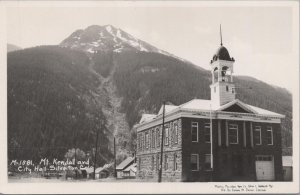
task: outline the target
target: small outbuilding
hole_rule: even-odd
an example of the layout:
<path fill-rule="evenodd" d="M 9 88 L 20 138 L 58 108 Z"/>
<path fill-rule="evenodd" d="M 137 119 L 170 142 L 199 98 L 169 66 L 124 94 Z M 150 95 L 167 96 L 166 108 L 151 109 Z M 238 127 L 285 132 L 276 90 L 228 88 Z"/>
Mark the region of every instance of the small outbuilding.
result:
<path fill-rule="evenodd" d="M 127 158 L 123 161 L 116 167 L 117 177 L 118 178 L 126 178 L 128 175 L 128 171 L 129 173 L 130 176 L 130 172 L 131 172 L 132 176 L 134 171 L 130 171 L 131 170 L 130 166 L 134 164 L 135 158 L 133 157 L 129 157 Z M 127 170 L 125 169 L 130 168 Z M 132 168 L 133 170 L 135 169 L 133 168 Z"/>
<path fill-rule="evenodd" d="M 283 156 L 282 159 L 283 171 L 283 175 L 284 181 L 292 181 L 293 175 L 293 168 L 292 164 L 293 164 L 292 160 L 292 156 Z"/>
<path fill-rule="evenodd" d="M 136 176 L 137 169 L 137 165 L 138 164 L 134 163 L 133 164 L 127 167 L 123 172 L 123 178 L 135 178 Z"/>
<path fill-rule="evenodd" d="M 96 177 L 97 179 L 106 178 L 110 176 L 113 171 L 113 163 L 109 163 L 111 164 L 106 164 L 102 167 L 97 168 L 95 172 L 96 172 Z"/>

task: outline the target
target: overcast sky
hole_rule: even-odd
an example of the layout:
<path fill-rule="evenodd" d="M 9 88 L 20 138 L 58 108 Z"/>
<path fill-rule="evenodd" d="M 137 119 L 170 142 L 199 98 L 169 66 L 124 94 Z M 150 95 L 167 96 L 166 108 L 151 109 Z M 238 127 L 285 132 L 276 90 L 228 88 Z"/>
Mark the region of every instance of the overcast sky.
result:
<path fill-rule="evenodd" d="M 298 61 L 298 46 L 294 47 L 298 42 L 298 21 L 295 21 L 295 11 L 289 5 L 283 6 L 247 6 L 239 5 L 220 7 L 213 5 L 204 6 L 202 1 L 200 8 L 194 5 L 184 4 L 175 5 L 168 1 L 168 5 L 147 7 L 142 4 L 131 3 L 129 7 L 102 7 L 101 2 L 97 2 L 99 7 L 34 7 L 26 6 L 12 7 L 7 9 L 7 38 L 8 42 L 24 48 L 40 45 L 58 44 L 77 29 L 83 29 L 90 25 L 104 25 L 109 24 L 122 29 L 130 34 L 159 48 L 174 54 L 206 69 L 210 68 L 209 63 L 220 44 L 219 24 L 222 23 L 223 43 L 231 55 L 236 61 L 234 65 L 234 74 L 251 76 L 271 84 L 287 88 L 291 91 L 293 90 L 293 83 L 297 82 L 297 78 L 299 70 Z"/>

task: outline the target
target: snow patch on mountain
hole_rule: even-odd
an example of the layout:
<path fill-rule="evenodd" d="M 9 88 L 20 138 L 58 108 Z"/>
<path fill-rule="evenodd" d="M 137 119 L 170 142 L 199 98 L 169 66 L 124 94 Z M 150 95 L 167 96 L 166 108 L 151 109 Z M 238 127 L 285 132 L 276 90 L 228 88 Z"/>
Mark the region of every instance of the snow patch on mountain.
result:
<path fill-rule="evenodd" d="M 143 41 L 138 39 L 124 31 L 111 25 L 97 26 L 99 25 L 93 25 L 83 29 L 77 30 L 74 32 L 67 38 L 60 43 L 60 47 L 67 47 L 87 52 L 88 53 L 97 53 L 97 51 L 112 51 L 118 53 L 125 51 L 132 51 L 139 52 L 137 51 L 146 52 L 150 52 L 159 53 L 165 55 L 170 56 L 185 62 L 191 63 L 185 60 L 167 52 L 157 48 Z"/>
<path fill-rule="evenodd" d="M 78 30 L 73 33 L 59 45 L 65 47 L 69 47 L 73 49 L 77 49 L 92 53 L 99 51 L 104 51 L 111 50 L 115 52 L 119 53 L 125 50 L 130 50 L 148 52 L 153 52 L 160 53 L 166 55 L 172 55 L 136 38 L 120 29 L 110 25 L 100 26 L 94 25 L 90 26 L 83 30 Z"/>

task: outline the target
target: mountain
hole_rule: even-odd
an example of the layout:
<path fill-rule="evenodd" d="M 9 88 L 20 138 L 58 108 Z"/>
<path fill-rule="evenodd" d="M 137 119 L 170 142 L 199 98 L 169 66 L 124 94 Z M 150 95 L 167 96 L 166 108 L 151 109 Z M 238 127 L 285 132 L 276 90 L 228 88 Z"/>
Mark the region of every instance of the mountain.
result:
<path fill-rule="evenodd" d="M 84 53 L 54 46 L 42 46 L 8 53 L 8 62 L 7 71 L 8 81 L 7 85 L 8 89 L 8 153 L 9 159 L 29 159 L 38 160 L 42 158 L 64 158 L 65 153 L 70 149 L 78 147 L 88 153 L 93 154 L 96 131 L 100 133 L 102 149 L 105 158 L 112 158 L 111 149 L 109 149 L 108 140 L 106 134 L 109 133 L 105 126 L 106 121 L 99 105 L 93 100 L 93 94 L 101 83 L 97 78 L 97 75 L 90 71 L 88 65 L 89 59 Z M 100 126 L 101 122 L 105 125 Z"/>
<path fill-rule="evenodd" d="M 76 147 L 88 154 L 93 154 L 95 150 L 96 134 L 99 133 L 99 165 L 112 161 L 113 145 L 113 139 L 116 139 L 118 163 L 134 151 L 135 143 L 135 133 L 131 127 L 139 120 L 142 113 L 156 113 L 160 107 L 163 100 L 167 100 L 176 105 L 181 104 L 195 98 L 210 99 L 210 92 L 209 85 L 211 81 L 210 72 L 137 39 L 125 32 L 110 25 L 98 26 L 93 25 L 83 30 L 77 30 L 56 46 L 41 46 L 8 53 L 8 147 L 9 159 L 15 158 L 19 159 L 49 157 L 64 157 L 68 150 Z M 252 86 L 252 90 L 237 89 L 238 98 L 246 103 L 286 115 L 283 121 L 283 147 L 289 147 L 292 143 L 292 95 L 284 89 L 274 87 L 251 77 L 237 76 L 234 79 L 239 88 Z"/>
<path fill-rule="evenodd" d="M 21 47 L 11 44 L 8 43 L 7 46 L 7 52 L 16 51 L 22 49 Z"/>
<path fill-rule="evenodd" d="M 134 37 L 120 29 L 115 27 L 111 25 L 107 25 L 103 26 L 92 25 L 83 30 L 83 29 L 78 30 L 73 33 L 67 38 L 60 43 L 60 46 L 67 47 L 84 51 L 92 53 L 95 53 L 99 51 L 105 51 L 103 52 L 111 51 L 115 52 L 132 51 L 137 51 L 154 52 L 169 55 L 168 53 L 157 48 L 149 44 Z"/>

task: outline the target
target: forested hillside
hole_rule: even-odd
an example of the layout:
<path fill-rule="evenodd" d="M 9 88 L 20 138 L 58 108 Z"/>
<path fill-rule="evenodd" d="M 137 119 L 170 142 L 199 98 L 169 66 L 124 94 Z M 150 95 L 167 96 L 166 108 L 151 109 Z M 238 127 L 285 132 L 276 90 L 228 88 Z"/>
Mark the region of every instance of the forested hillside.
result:
<path fill-rule="evenodd" d="M 210 90 L 209 86 L 211 82 L 211 77 L 210 72 L 195 66 L 167 56 L 155 53 L 147 53 L 140 52 L 136 53 L 124 53 L 116 56 L 116 60 L 118 67 L 114 77 L 117 86 L 119 90 L 118 91 L 123 98 L 123 108 L 130 126 L 138 122 L 142 113 L 157 113 L 161 106 L 163 99 L 177 105 L 184 103 L 194 98 L 205 99 L 210 99 Z M 272 86 L 263 82 L 250 77 L 240 76 L 236 76 L 234 79 L 237 89 L 237 98 L 249 104 L 263 108 L 286 115 L 282 122 L 283 147 L 289 147 L 292 143 L 292 100 L 291 95 L 287 90 Z"/>
<path fill-rule="evenodd" d="M 237 98 L 242 100 L 249 104 L 259 107 L 285 115 L 285 117 L 282 121 L 282 144 L 284 148 L 291 147 L 292 145 L 292 96 L 290 92 L 283 88 L 275 87 L 263 82 L 251 77 L 239 76 L 235 78 L 236 84 L 237 88 L 238 86 L 237 93 Z M 286 153 L 286 150 L 284 150 L 284 154 L 292 155 L 290 153 Z"/>
<path fill-rule="evenodd" d="M 74 148 L 78 148 L 88 156 L 93 156 L 95 150 L 96 132 L 99 132 L 99 152 L 98 165 L 100 166 L 113 160 L 113 138 L 116 138 L 118 163 L 135 150 L 135 133 L 132 129 L 133 125 L 139 121 L 142 113 L 157 113 L 164 100 L 179 105 L 195 98 L 210 99 L 210 89 L 211 77 L 210 72 L 172 55 L 133 37 L 122 30 L 107 25 L 102 27 L 92 26 L 84 30 L 80 30 L 73 33 L 58 46 L 43 46 L 15 51 L 7 53 L 7 61 L 8 137 L 8 159 L 19 159 L 62 158 Z M 282 127 L 282 134 L 283 148 L 291 147 L 292 143 L 292 96 L 287 90 L 275 87 L 250 77 L 242 76 L 235 76 L 234 80 L 237 87 L 237 98 L 249 104 L 263 108 L 286 115 Z"/>
<path fill-rule="evenodd" d="M 92 154 L 95 146 L 96 131 L 99 131 L 104 158 L 111 158 L 111 149 L 108 149 L 107 129 L 105 127 L 106 120 L 103 115 L 99 106 L 94 101 L 93 93 L 99 84 L 99 80 L 88 68 L 89 60 L 84 53 L 54 46 L 44 46 L 8 53 L 8 142 L 9 159 L 38 159 L 46 157 L 51 158 L 63 158 L 68 150 L 74 148 L 79 148 L 85 152 Z M 104 162 L 103 158 L 99 158 L 99 163 Z M 102 120 L 104 125 L 100 126 Z"/>

